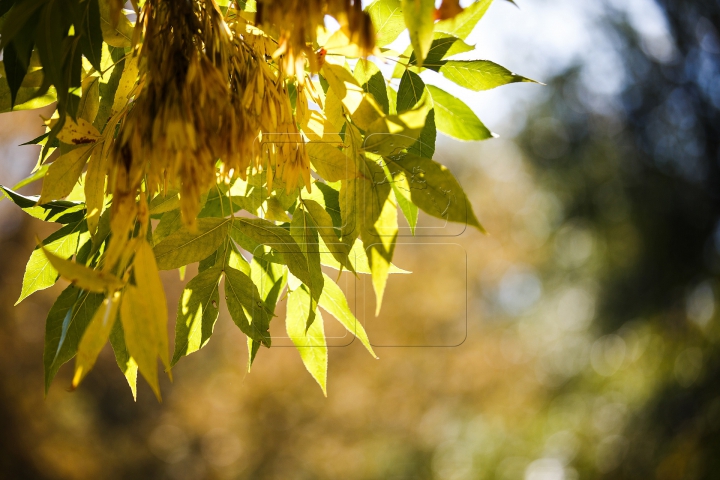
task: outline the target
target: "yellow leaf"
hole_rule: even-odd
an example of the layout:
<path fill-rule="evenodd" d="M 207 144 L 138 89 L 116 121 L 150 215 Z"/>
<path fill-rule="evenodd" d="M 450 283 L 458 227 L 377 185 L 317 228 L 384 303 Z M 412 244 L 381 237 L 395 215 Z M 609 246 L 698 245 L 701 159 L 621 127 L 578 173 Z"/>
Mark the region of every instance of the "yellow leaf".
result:
<path fill-rule="evenodd" d="M 168 375 L 170 366 L 168 350 L 167 320 L 168 316 L 166 301 L 162 284 L 153 250 L 149 243 L 143 239 L 139 244 L 136 251 L 133 269 L 136 285 L 146 298 L 148 322 L 154 326 L 157 351 L 163 363 L 168 370 Z"/>
<path fill-rule="evenodd" d="M 90 234 L 94 236 L 98 226 L 100 216 L 102 213 L 104 205 L 105 177 L 104 159 L 97 153 L 91 156 L 85 177 L 85 182 L 84 189 L 87 213 L 87 223 Z"/>
<path fill-rule="evenodd" d="M 113 115 L 120 111 L 127 105 L 129 97 L 133 90 L 137 81 L 138 73 L 137 57 L 130 57 L 125 60 L 124 68 L 116 91 L 111 111 L 111 115 Z"/>
<path fill-rule="evenodd" d="M 321 112 L 313 110 L 308 112 L 305 118 L 305 122 L 301 124 L 302 131 L 311 142 L 319 142 L 332 143 L 338 145 L 343 143 L 338 130 L 328 118 Z M 340 104 L 338 99 L 338 105 Z"/>
<path fill-rule="evenodd" d="M 140 372 L 146 380 L 159 400 L 161 400 L 157 368 L 157 359 L 158 353 L 157 349 L 156 326 L 149 314 L 151 300 L 148 295 L 137 287 L 128 284 L 123 294 L 121 306 L 121 320 L 124 332 L 124 337 L 128 352 L 137 364 Z"/>
<path fill-rule="evenodd" d="M 91 152 L 92 146 L 88 145 L 74 149 L 61 156 L 50 165 L 44 179 L 40 198 L 37 203 L 44 204 L 53 200 L 57 200 L 65 197 L 72 191 L 81 174 L 87 160 Z"/>
<path fill-rule="evenodd" d="M 120 301 L 120 292 L 115 292 L 105 299 L 94 315 L 85 331 L 79 344 L 75 364 L 75 371 L 72 383 L 73 387 L 77 387 L 82 380 L 93 367 L 100 352 L 107 342 L 115 322 Z"/>
<path fill-rule="evenodd" d="M 314 168 L 321 177 L 328 181 L 336 181 L 356 177 L 356 170 L 354 161 L 346 156 L 342 151 L 332 144 L 309 142 L 306 147 L 310 160 Z"/>
<path fill-rule="evenodd" d="M 322 69 L 323 73 L 331 88 L 340 100 L 355 124 L 364 130 L 368 128 L 374 121 L 383 116 L 382 110 L 372 96 L 367 94 L 350 72 L 343 66 L 334 64 L 327 60 Z"/>
<path fill-rule="evenodd" d="M 76 122 L 68 117 L 66 119 L 62 129 L 58 133 L 57 138 L 62 142 L 71 145 L 81 145 L 96 142 L 100 137 L 99 131 L 89 122 L 83 118 L 78 118 Z"/>
<path fill-rule="evenodd" d="M 60 273 L 60 275 L 81 289 L 93 292 L 111 292 L 122 288 L 123 284 L 121 280 L 115 276 L 104 272 L 94 270 L 70 260 L 64 259 L 55 255 L 40 245 L 50 264 Z"/>

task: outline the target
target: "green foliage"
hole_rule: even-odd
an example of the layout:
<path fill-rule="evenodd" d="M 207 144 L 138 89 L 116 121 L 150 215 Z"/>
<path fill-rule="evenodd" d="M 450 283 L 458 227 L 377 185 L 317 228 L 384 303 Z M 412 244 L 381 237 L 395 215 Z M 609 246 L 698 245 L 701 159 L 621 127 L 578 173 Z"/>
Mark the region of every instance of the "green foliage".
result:
<path fill-rule="evenodd" d="M 283 103 L 262 104 L 268 97 L 259 79 L 243 100 L 271 127 L 286 115 L 297 132 L 298 150 L 288 150 L 288 142 L 274 144 L 275 151 L 300 163 L 307 154 L 307 171 L 280 174 L 279 164 L 251 165 L 241 172 L 230 168 L 225 158 L 214 159 L 216 184 L 193 192 L 195 171 L 185 172 L 184 182 L 159 187 L 148 179 L 149 170 L 137 171 L 122 143 L 136 133 L 126 128 L 151 73 L 140 47 L 147 40 L 143 24 L 134 25 L 118 3 L 108 0 L 20 0 L 1 2 L 0 47 L 4 50 L 0 83 L 0 112 L 41 107 L 57 101 L 57 112 L 46 121 L 47 133 L 28 143 L 44 146 L 37 168 L 19 186 L 44 178 L 40 197 L 28 197 L 2 186 L 3 194 L 32 217 L 62 225 L 31 253 L 18 302 L 62 278 L 72 282 L 59 296 L 47 317 L 45 351 L 46 390 L 61 365 L 76 356 L 73 388 L 86 376 L 109 339 L 118 364 L 135 397 L 138 370 L 159 398 L 158 359 L 168 374 L 181 358 L 201 349 L 211 340 L 223 296 L 233 322 L 248 337 L 249 369 L 261 346 L 271 347 L 270 325 L 279 300 L 287 295 L 286 329 L 306 367 L 326 394 L 328 352 L 321 309 L 336 319 L 374 356 L 367 334 L 351 310 L 343 292 L 322 267 L 371 276 L 378 314 L 390 274 L 410 273 L 393 264 L 400 210 L 414 233 L 423 213 L 483 230 L 460 184 L 448 169 L 433 160 L 438 131 L 462 141 L 484 140 L 493 136 L 466 103 L 429 83 L 437 73 L 462 87 L 477 91 L 529 80 L 487 60 L 455 60 L 453 55 L 474 51 L 465 40 L 492 2 L 480 0 L 452 18 L 435 22 L 435 3 L 428 0 L 376 0 L 365 9 L 376 29 L 375 46 L 386 47 L 408 29 L 410 45 L 402 55 L 381 47 L 372 52 L 396 62 L 394 73 L 367 59 L 351 28 L 318 39 L 313 51 L 322 61 L 269 50 L 260 57 Z M 166 328 L 167 308 L 158 270 L 184 269 L 197 261 L 200 267 L 181 294 L 176 315 L 174 354 L 170 358 Z M 233 35 L 240 31 L 270 45 L 278 39 L 262 23 L 252 27 L 256 8 L 225 1 L 219 13 Z M 278 66 L 288 67 L 287 58 L 294 58 L 295 73 L 284 76 Z M 263 125 L 265 147 L 276 134 Z M 133 3 L 137 15 L 149 11 L 144 6 Z M 133 180 L 141 187 L 122 190 Z"/>

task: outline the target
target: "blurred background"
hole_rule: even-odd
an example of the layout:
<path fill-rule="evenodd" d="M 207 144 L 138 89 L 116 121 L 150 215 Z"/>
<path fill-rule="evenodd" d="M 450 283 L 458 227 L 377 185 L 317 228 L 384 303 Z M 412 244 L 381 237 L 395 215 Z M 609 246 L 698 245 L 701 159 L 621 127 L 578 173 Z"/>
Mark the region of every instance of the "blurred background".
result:
<path fill-rule="evenodd" d="M 284 348 L 282 319 L 273 321 L 274 348 L 261 350 L 251 373 L 246 373 L 246 342 L 224 310 L 209 345 L 177 364 L 172 385 L 165 378 L 161 405 L 141 379 L 135 403 L 108 347 L 78 391 L 68 393 L 72 363 L 62 368 L 47 397 L 43 398 L 42 359 L 45 316 L 63 285 L 38 293 L 13 308 L 35 237 L 52 232 L 5 201 L 0 201 L 0 477 L 11 479 L 427 479 L 450 480 L 481 479 L 567 480 L 591 478 L 634 479 L 712 479 L 720 467 L 720 327 L 717 304 L 720 288 L 720 0 L 517 0 L 519 8 L 497 0 L 471 37 L 480 55 L 548 85 L 519 84 L 476 94 L 454 89 L 500 138 L 466 145 L 440 137 L 436 157 L 458 176 L 489 235 L 432 223 L 396 250 L 396 263 L 415 274 L 391 276 L 381 315 L 375 319 L 369 282 L 347 278 L 342 282 L 354 310 L 363 321 L 380 358 L 376 361 L 324 316 L 331 342 L 327 400 L 305 370 L 294 348 Z M 15 147 L 43 132 L 38 111 L 0 114 L 0 182 L 10 186 L 32 170 L 37 147 Z M 169 307 L 173 317 L 182 283 L 172 271 L 166 275 Z M 425 81 L 451 88 L 430 71 Z"/>

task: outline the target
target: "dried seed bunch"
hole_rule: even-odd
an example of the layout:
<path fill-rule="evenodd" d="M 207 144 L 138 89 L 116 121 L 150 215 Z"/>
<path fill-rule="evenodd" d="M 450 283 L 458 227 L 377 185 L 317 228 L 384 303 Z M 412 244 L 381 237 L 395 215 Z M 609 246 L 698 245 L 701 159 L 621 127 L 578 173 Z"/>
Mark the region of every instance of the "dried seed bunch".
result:
<path fill-rule="evenodd" d="M 369 15 L 363 11 L 360 0 L 258 0 L 256 22 L 261 27 L 276 34 L 278 39 L 278 50 L 272 55 L 276 58 L 282 56 L 282 63 L 287 74 L 291 76 L 295 75 L 302 84 L 307 59 L 311 73 L 316 73 L 321 66 L 314 54 L 317 41 L 316 33 L 319 26 L 323 26 L 325 14 L 335 18 L 352 43 L 356 44 L 368 55 L 375 47 L 375 31 Z"/>
<path fill-rule="evenodd" d="M 232 153 L 232 142 L 221 134 L 237 114 L 228 102 L 229 97 L 227 52 L 231 49 L 231 34 L 214 2 L 168 2 L 160 0 L 150 0 L 145 4 L 140 21 L 145 29 L 144 40 L 139 51 L 139 63 L 141 71 L 140 90 L 123 124 L 113 151 L 112 162 L 114 176 L 112 184 L 114 196 L 135 195 L 145 177 L 150 189 L 176 187 L 181 191 L 183 217 L 190 222 L 198 212 L 197 198 L 215 182 L 215 166 L 217 159 Z"/>

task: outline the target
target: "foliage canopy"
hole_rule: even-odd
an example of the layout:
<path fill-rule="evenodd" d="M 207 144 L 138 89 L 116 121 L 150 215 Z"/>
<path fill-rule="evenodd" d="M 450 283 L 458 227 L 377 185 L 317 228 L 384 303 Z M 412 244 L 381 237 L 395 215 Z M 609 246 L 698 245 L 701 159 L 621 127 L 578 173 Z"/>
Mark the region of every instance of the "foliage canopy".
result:
<path fill-rule="evenodd" d="M 160 399 L 157 359 L 168 373 L 181 358 L 205 346 L 212 334 L 222 296 L 235 324 L 247 337 L 250 367 L 260 347 L 271 347 L 269 329 L 278 301 L 287 294 L 286 329 L 306 367 L 325 392 L 328 355 L 321 309 L 336 319 L 374 355 L 366 333 L 350 309 L 342 291 L 321 267 L 372 275 L 378 313 L 389 274 L 404 272 L 391 263 L 398 233 L 398 208 L 414 232 L 420 209 L 434 217 L 482 228 L 458 182 L 446 167 L 432 160 L 437 132 L 468 142 L 493 136 L 465 103 L 436 86 L 426 84 L 418 74 L 429 69 L 462 87 L 477 91 L 528 80 L 488 60 L 460 60 L 453 56 L 474 50 L 465 41 L 492 1 L 480 0 L 464 9 L 451 0 L 436 9 L 433 0 L 376 0 L 363 10 L 358 0 L 134 1 L 127 11 L 122 0 L 1 0 L 0 5 L 0 46 L 4 53 L 0 82 L 0 112 L 56 105 L 45 134 L 27 143 L 43 146 L 32 175 L 3 193 L 31 216 L 62 226 L 35 249 L 28 262 L 19 301 L 65 277 L 70 283 L 48 313 L 44 357 L 46 390 L 61 365 L 75 357 L 74 388 L 92 368 L 102 347 L 110 340 L 119 366 L 135 395 L 138 370 Z M 166 299 L 158 271 L 180 269 L 199 261 L 198 274 L 187 283 L 178 304 L 173 355 L 169 354 Z M 16 190 L 43 178 L 40 197 L 20 195 Z M 388 47 L 407 29 L 411 44 L 402 54 Z M 324 28 L 327 14 L 340 25 L 333 33 Z"/>

